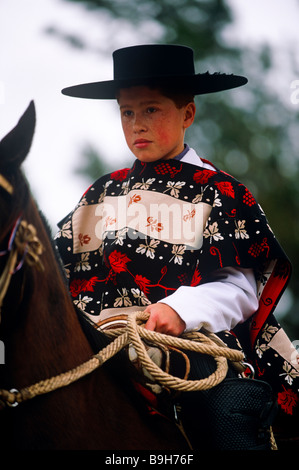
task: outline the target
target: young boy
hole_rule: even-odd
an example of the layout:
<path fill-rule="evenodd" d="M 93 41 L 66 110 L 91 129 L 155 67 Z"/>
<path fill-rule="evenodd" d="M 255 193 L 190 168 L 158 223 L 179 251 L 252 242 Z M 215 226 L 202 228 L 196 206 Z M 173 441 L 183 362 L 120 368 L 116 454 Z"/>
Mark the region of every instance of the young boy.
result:
<path fill-rule="evenodd" d="M 298 368 L 291 344 L 271 313 L 286 286 L 290 273 L 290 263 L 270 229 L 264 214 L 247 188 L 232 177 L 214 167 L 212 163 L 199 157 L 185 142 L 185 132 L 193 123 L 196 110 L 193 96 L 226 90 L 244 85 L 248 79 L 236 75 L 214 74 L 194 74 L 193 50 L 184 46 L 158 45 L 145 45 L 121 49 L 114 52 L 114 80 L 73 86 L 63 90 L 64 94 L 77 97 L 97 99 L 118 99 L 123 130 L 128 147 L 136 158 L 131 169 L 123 169 L 102 177 L 88 189 L 73 212 L 62 221 L 56 242 L 69 276 L 71 294 L 76 305 L 100 325 L 106 325 L 112 318 L 143 308 L 150 315 L 145 327 L 151 330 L 177 336 L 188 330 L 204 328 L 214 334 L 233 330 L 239 337 L 247 353 L 259 376 L 272 384 L 284 415 L 293 416 L 297 410 Z"/>

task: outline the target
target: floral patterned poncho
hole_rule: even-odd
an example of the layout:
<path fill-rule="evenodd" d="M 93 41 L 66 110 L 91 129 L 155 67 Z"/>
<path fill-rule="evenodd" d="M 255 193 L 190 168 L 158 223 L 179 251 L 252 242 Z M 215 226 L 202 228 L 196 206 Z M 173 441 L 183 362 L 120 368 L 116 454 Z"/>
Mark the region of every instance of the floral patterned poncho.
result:
<path fill-rule="evenodd" d="M 260 308 L 250 320 L 241 325 L 240 341 L 243 337 L 250 338 L 250 347 L 246 349 L 248 358 L 254 365 L 257 377 L 270 382 L 277 395 L 282 414 L 287 420 L 299 413 L 299 370 L 296 350 L 274 318 L 273 311 L 286 286 L 291 270 L 290 263 L 271 230 L 264 214 L 254 198 L 246 187 L 229 175 L 216 169 L 215 171 L 174 160 L 145 163 L 136 160 L 131 169 L 126 168 L 101 177 L 86 192 L 74 210 L 59 224 L 60 230 L 56 237 L 56 242 L 68 276 L 70 291 L 74 304 L 97 322 L 112 312 L 116 315 L 124 309 L 139 308 L 158 301 L 172 293 L 182 285 L 195 286 L 208 282 L 210 273 L 222 267 L 235 267 L 252 268 L 256 276 Z"/>

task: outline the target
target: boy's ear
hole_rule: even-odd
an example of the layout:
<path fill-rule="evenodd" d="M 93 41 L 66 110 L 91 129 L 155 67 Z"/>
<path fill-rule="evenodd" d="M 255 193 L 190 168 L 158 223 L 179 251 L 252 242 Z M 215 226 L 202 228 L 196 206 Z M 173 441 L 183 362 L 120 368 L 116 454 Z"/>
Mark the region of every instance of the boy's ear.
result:
<path fill-rule="evenodd" d="M 187 104 L 185 108 L 185 114 L 184 125 L 185 129 L 192 125 L 193 122 L 195 117 L 196 111 L 196 107 L 194 102 L 191 102 Z"/>

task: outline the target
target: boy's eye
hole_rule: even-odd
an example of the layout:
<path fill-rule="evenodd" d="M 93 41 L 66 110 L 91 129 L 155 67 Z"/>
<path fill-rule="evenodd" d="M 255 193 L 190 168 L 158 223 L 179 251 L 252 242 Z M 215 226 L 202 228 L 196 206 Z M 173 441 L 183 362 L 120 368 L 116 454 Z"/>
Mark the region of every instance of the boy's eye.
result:
<path fill-rule="evenodd" d="M 151 107 L 147 108 L 147 113 L 151 114 L 152 113 L 156 112 L 156 108 L 154 107 Z"/>
<path fill-rule="evenodd" d="M 131 117 L 133 114 L 134 113 L 130 110 L 124 110 L 123 112 L 123 116 L 127 117 Z"/>

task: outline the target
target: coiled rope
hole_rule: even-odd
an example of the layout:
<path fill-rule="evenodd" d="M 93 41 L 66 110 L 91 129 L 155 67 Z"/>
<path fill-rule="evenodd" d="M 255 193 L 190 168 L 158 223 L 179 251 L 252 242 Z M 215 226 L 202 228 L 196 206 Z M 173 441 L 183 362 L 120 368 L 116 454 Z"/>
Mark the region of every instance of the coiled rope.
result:
<path fill-rule="evenodd" d="M 0 390 L 0 404 L 14 406 L 22 402 L 66 386 L 89 374 L 102 365 L 125 347 L 131 344 L 135 349 L 141 363 L 155 379 L 158 383 L 169 388 L 182 391 L 194 391 L 210 389 L 220 383 L 226 376 L 228 369 L 228 360 L 237 363 L 245 360 L 242 352 L 217 344 L 218 340 L 215 335 L 208 335 L 198 332 L 186 333 L 179 338 L 168 335 L 150 331 L 144 328 L 144 324 L 150 315 L 141 311 L 128 316 L 126 327 L 110 330 L 106 334 L 114 339 L 111 343 L 96 354 L 89 360 L 81 365 L 69 371 L 24 388 L 19 391 L 15 389 L 9 390 Z M 197 352 L 214 357 L 216 364 L 216 370 L 208 377 L 198 380 L 186 380 L 170 375 L 157 366 L 148 355 L 143 340 L 159 346 L 160 344 Z"/>

